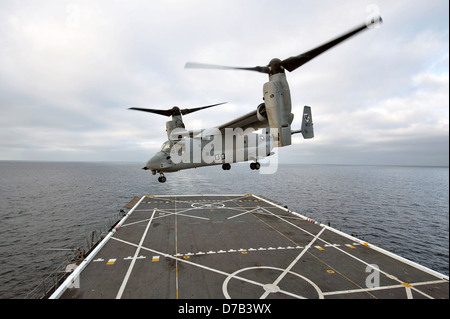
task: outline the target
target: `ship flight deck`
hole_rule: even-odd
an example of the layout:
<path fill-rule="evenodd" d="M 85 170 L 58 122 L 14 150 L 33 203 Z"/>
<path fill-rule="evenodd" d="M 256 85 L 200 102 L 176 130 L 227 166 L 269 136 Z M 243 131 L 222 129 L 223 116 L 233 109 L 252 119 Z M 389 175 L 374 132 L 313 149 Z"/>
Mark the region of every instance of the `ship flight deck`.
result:
<path fill-rule="evenodd" d="M 315 299 L 348 298 L 389 299 L 449 299 L 448 277 L 373 245 L 290 211 L 283 206 L 261 196 L 253 195 L 147 195 L 141 197 L 137 202 L 85 258 L 49 298 L 100 298 L 115 299 L 119 298 L 178 299 L 268 299 L 272 298 Z"/>

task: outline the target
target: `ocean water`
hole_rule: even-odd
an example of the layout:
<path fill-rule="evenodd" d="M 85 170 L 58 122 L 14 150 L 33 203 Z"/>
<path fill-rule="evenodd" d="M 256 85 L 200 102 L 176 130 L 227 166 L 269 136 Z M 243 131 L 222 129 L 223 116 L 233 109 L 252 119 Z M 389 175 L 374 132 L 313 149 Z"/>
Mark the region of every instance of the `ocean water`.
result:
<path fill-rule="evenodd" d="M 288 206 L 291 210 L 373 243 L 411 260 L 444 274 L 449 275 L 449 168 L 432 167 L 305 165 L 279 165 L 275 174 L 263 174 L 249 169 L 248 164 L 236 164 L 228 171 L 223 171 L 220 166 L 192 169 L 166 175 L 168 181 L 163 184 L 157 182 L 157 177 L 146 171 L 141 170 L 143 163 L 26 162 L 0 160 L 0 298 L 24 298 L 29 291 L 42 283 L 43 278 L 60 267 L 66 258 L 73 256 L 73 252 L 53 249 L 73 249 L 77 247 L 86 247 L 91 231 L 105 231 L 116 220 L 118 211 L 135 196 L 158 194 L 259 194 Z"/>

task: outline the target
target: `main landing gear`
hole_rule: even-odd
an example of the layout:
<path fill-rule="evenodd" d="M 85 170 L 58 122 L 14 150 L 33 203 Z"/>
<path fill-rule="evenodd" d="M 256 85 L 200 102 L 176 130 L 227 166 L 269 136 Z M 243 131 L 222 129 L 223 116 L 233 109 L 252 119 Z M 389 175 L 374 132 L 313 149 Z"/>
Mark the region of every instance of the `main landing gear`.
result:
<path fill-rule="evenodd" d="M 250 168 L 253 170 L 259 170 L 260 168 L 260 163 L 258 162 L 254 162 L 250 163 Z M 229 163 L 225 163 L 222 165 L 222 169 L 225 170 L 230 170 L 231 166 Z"/>
<path fill-rule="evenodd" d="M 162 172 L 160 172 L 160 177 L 158 177 L 158 180 L 161 184 L 162 183 L 166 182 L 166 178 Z"/>
<path fill-rule="evenodd" d="M 250 168 L 253 170 L 259 170 L 260 168 L 260 163 L 258 162 L 253 162 L 255 163 L 250 163 Z"/>

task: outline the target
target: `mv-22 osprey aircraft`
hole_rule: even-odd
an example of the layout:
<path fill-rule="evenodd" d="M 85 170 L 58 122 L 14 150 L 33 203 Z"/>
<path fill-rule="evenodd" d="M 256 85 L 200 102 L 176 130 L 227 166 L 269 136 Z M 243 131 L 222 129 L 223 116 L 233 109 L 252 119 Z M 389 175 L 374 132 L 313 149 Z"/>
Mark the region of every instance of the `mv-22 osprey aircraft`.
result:
<path fill-rule="evenodd" d="M 185 68 L 192 68 L 254 71 L 269 74 L 269 81 L 263 85 L 264 103 L 259 104 L 256 110 L 215 128 L 186 131 L 182 116 L 194 112 L 223 104 L 222 103 L 187 109 L 181 109 L 176 106 L 170 109 L 163 110 L 133 107 L 129 109 L 159 114 L 173 117 L 170 121 L 166 122 L 166 128 L 168 139 L 157 153 L 148 161 L 143 169 L 151 171 L 153 175 L 160 173 L 158 181 L 163 183 L 167 180 L 163 172 L 173 172 L 185 169 L 222 164 L 223 170 L 229 170 L 232 163 L 251 161 L 250 168 L 254 170 L 260 170 L 259 159 L 275 154 L 272 152 L 273 146 L 280 147 L 291 145 L 291 134 L 301 133 L 305 139 L 314 138 L 311 109 L 308 105 L 304 107 L 301 130 L 291 130 L 291 126 L 294 116 L 291 112 L 291 98 L 285 70 L 293 71 L 334 46 L 364 30 L 381 23 L 383 19 L 379 16 L 337 38 L 307 52 L 282 60 L 275 58 L 271 60 L 267 66 L 245 67 L 234 67 L 195 63 L 186 63 Z M 253 132 L 262 128 L 262 134 Z"/>

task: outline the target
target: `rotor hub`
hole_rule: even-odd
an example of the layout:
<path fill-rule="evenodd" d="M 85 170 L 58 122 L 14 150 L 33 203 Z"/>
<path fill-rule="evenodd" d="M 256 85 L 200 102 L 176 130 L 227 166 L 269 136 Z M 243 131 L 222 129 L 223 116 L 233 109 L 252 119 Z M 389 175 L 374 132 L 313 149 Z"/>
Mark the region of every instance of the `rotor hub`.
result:
<path fill-rule="evenodd" d="M 269 63 L 270 70 L 269 75 L 277 74 L 280 73 L 284 73 L 284 68 L 281 63 L 281 60 L 278 58 L 273 58 Z"/>

